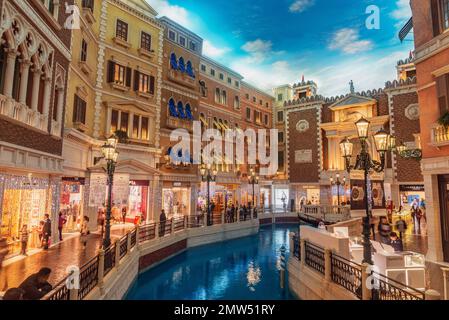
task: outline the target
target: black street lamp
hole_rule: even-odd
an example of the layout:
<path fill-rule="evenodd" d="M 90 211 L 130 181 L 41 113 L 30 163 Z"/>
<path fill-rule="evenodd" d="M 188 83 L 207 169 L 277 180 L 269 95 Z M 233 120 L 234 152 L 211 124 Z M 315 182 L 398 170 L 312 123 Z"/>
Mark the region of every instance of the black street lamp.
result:
<path fill-rule="evenodd" d="M 339 214 L 340 212 L 340 203 L 341 205 L 340 198 L 340 187 L 344 187 L 346 184 L 346 178 L 344 177 L 342 182 L 340 179 L 340 174 L 337 173 L 336 176 L 336 180 L 334 180 L 331 176 L 330 181 L 332 186 L 337 186 L 337 194 L 338 210 Z"/>
<path fill-rule="evenodd" d="M 258 185 L 259 183 L 259 178 L 256 174 L 255 170 L 253 169 L 250 170 L 250 174 L 248 177 L 248 182 L 251 186 L 252 184 L 252 203 L 254 209 L 255 207 L 255 185 Z"/>
<path fill-rule="evenodd" d="M 202 181 L 207 183 L 207 224 L 208 226 L 212 225 L 211 213 L 210 200 L 210 182 L 215 182 L 218 172 L 216 168 L 212 169 L 212 166 L 209 164 L 205 165 L 202 165 L 200 171 L 202 177 Z"/>
<path fill-rule="evenodd" d="M 103 249 L 106 250 L 111 244 L 110 232 L 111 226 L 110 222 L 112 213 L 112 198 L 113 178 L 114 174 L 119 153 L 116 150 L 118 141 L 115 136 L 112 136 L 106 140 L 108 141 L 102 146 L 103 157 L 94 159 L 97 161 L 102 158 L 106 160 L 107 164 L 106 173 L 107 171 L 108 179 L 107 183 L 108 185 L 108 192 L 107 207 L 105 221 L 105 233 L 103 241 Z"/>
<path fill-rule="evenodd" d="M 374 135 L 374 140 L 377 151 L 380 156 L 380 162 L 372 159 L 369 153 L 367 144 L 370 122 L 362 117 L 360 120 L 355 123 L 361 145 L 361 152 L 357 156 L 355 165 L 353 167 L 350 163 L 353 151 L 353 145 L 347 137 L 340 144 L 341 151 L 345 160 L 346 169 L 349 173 L 353 170 L 360 170 L 364 171 L 365 189 L 365 203 L 366 215 L 363 219 L 363 238 L 364 256 L 363 263 L 367 263 L 373 266 L 372 258 L 370 236 L 370 219 L 372 214 L 371 209 L 370 197 L 371 189 L 371 184 L 369 180 L 369 174 L 372 172 L 382 172 L 385 167 L 385 163 L 386 153 L 391 149 L 393 141 L 390 141 L 390 135 L 383 129 Z"/>

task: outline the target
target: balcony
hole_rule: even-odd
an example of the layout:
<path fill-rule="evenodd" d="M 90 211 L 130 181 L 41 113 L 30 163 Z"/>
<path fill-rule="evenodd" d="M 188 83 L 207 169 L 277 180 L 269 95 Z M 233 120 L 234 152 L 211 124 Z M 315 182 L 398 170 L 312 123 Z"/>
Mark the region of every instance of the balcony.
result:
<path fill-rule="evenodd" d="M 141 49 L 138 49 L 139 55 L 147 58 L 151 60 L 156 56 L 156 54 L 154 50 L 151 50 L 149 51 L 143 48 L 139 48 Z"/>
<path fill-rule="evenodd" d="M 168 78 L 172 81 L 181 85 L 187 86 L 191 88 L 195 88 L 196 86 L 196 80 L 185 73 L 181 72 L 182 71 L 170 69 L 168 74 Z"/>
<path fill-rule="evenodd" d="M 29 108 L 25 105 L 3 95 L 0 95 L 0 115 L 2 115 L 37 129 L 43 131 L 47 132 L 47 117 L 37 111 L 33 110 Z"/>
<path fill-rule="evenodd" d="M 183 119 L 172 117 L 168 117 L 167 120 L 166 124 L 168 128 L 175 129 L 185 129 L 189 131 L 190 133 L 192 130 L 192 126 L 193 122 L 190 120 Z"/>
<path fill-rule="evenodd" d="M 444 127 L 445 126 L 438 125 L 434 125 L 432 129 L 431 130 L 431 145 L 436 147 L 440 147 L 449 145 L 449 129 Z"/>

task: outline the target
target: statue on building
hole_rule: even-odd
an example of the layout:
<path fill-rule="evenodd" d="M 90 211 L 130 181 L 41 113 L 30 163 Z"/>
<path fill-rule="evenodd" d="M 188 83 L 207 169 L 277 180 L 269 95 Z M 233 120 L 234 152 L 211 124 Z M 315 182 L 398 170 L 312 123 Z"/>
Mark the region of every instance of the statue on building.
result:
<path fill-rule="evenodd" d="M 353 80 L 351 80 L 349 84 L 350 86 L 350 93 L 353 94 L 355 93 L 355 89 Z"/>

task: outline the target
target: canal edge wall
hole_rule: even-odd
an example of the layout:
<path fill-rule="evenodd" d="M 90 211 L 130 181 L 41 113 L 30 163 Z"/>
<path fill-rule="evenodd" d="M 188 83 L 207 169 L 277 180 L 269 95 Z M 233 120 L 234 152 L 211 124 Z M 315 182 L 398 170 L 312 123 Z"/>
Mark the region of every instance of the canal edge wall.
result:
<path fill-rule="evenodd" d="M 120 300 L 124 298 L 134 283 L 140 273 L 142 273 L 182 253 L 191 248 L 244 237 L 259 233 L 259 219 L 233 224 L 228 224 L 212 226 L 207 228 L 196 228 L 184 230 L 167 237 L 161 238 L 145 243 L 136 246 L 124 259 L 120 260 L 120 264 L 110 272 L 104 279 L 103 284 L 94 288 L 85 299 L 88 300 Z"/>

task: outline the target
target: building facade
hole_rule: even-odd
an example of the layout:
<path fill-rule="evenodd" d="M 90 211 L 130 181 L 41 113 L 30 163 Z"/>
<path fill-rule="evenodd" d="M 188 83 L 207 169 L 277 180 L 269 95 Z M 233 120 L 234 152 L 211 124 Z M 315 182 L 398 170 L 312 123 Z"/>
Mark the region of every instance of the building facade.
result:
<path fill-rule="evenodd" d="M 161 155 L 160 144 L 160 121 L 163 53 L 163 25 L 156 19 L 157 13 L 143 0 L 109 0 L 107 1 L 77 1 L 80 11 L 81 28 L 74 31 L 72 46 L 72 56 L 65 123 L 64 164 L 64 173 L 61 198 L 61 208 L 66 209 L 69 220 L 67 224 L 68 231 L 76 229 L 83 215 L 90 217 L 92 227 L 96 226 L 98 212 L 104 209 L 106 198 L 106 176 L 103 170 L 104 163 L 101 159 L 101 147 L 112 134 L 119 137 L 118 150 L 120 154 L 114 178 L 113 203 L 113 221 L 120 222 L 122 209 L 127 208 L 126 222 L 153 220 L 160 210 L 161 204 L 158 192 L 160 188 L 160 173 L 156 167 Z"/>
<path fill-rule="evenodd" d="M 270 95 L 253 86 L 246 82 L 242 82 L 241 87 L 241 94 L 238 102 L 240 106 L 243 126 L 242 130 L 252 129 L 257 133 L 260 131 L 266 133 L 265 143 L 261 145 L 259 140 L 256 141 L 258 150 L 262 145 L 266 154 L 275 157 L 279 154 L 271 155 L 270 129 L 273 129 L 273 106 L 274 98 Z M 254 202 L 261 208 L 271 208 L 275 203 L 276 198 L 273 183 L 273 178 L 277 176 L 274 173 L 273 175 L 260 177 L 259 183 L 255 188 Z M 242 165 L 241 172 L 245 175 L 251 174 L 251 169 L 260 175 L 260 162 L 255 165 Z M 249 203 L 253 203 L 252 194 L 252 185 L 248 185 L 243 195 L 244 202 Z M 246 157 L 248 157 L 248 150 L 246 150 Z M 257 155 L 257 160 L 260 160 Z M 262 138 L 260 135 L 258 139 Z"/>
<path fill-rule="evenodd" d="M 194 121 L 199 121 L 199 105 L 200 89 L 199 72 L 203 41 L 200 37 L 166 17 L 158 19 L 164 25 L 163 73 L 161 118 L 161 147 L 163 155 L 159 164 L 159 168 L 163 173 L 161 180 L 162 188 L 162 207 L 169 218 L 195 214 L 198 203 L 198 191 L 199 187 L 198 166 L 192 164 L 192 154 L 183 149 L 175 150 L 174 147 L 179 141 L 171 141 L 170 136 L 173 131 L 180 129 L 192 134 Z"/>
<path fill-rule="evenodd" d="M 17 254 L 19 250 L 20 229 L 26 225 L 31 234 L 29 248 L 33 249 L 39 247 L 38 230 L 40 221 L 44 219 L 44 214 L 48 213 L 52 221 L 56 221 L 59 205 L 60 183 L 63 172 L 63 159 L 62 155 L 63 141 L 63 124 L 65 108 L 66 88 L 68 80 L 71 40 L 71 29 L 66 27 L 68 17 L 64 6 L 54 2 L 34 0 L 24 1 L 1 0 L 0 5 L 1 14 L 0 19 L 1 47 L 0 52 L 0 230 L 0 237 L 7 239 L 11 255 Z M 53 224 L 55 234 L 57 226 Z M 66 1 L 70 6 L 73 1 Z"/>
<path fill-rule="evenodd" d="M 422 168 L 426 193 L 427 219 L 429 233 L 428 240 L 428 250 L 427 259 L 436 263 L 449 262 L 449 199 L 448 195 L 449 175 L 449 137 L 447 128 L 438 122 L 445 124 L 444 119 L 448 113 L 449 101 L 449 11 L 448 2 L 444 0 L 421 1 L 412 0 L 411 4 L 413 16 L 413 23 L 415 47 L 415 62 L 417 71 L 419 102 L 420 106 L 421 140 L 423 151 Z"/>
<path fill-rule="evenodd" d="M 385 88 L 364 92 L 356 93 L 352 83 L 350 93 L 337 97 L 327 98 L 317 95 L 285 102 L 287 134 L 287 172 L 289 179 L 291 196 L 298 209 L 303 204 L 337 205 L 339 201 L 351 205 L 351 210 L 363 210 L 365 196 L 363 191 L 364 181 L 362 172 L 354 171 L 347 173 L 339 145 L 342 140 L 347 137 L 354 143 L 354 160 L 361 148 L 354 123 L 363 116 L 371 122 L 370 133 L 374 134 L 382 128 L 390 132 L 406 150 L 420 152 L 420 141 L 419 108 L 416 87 L 416 77 L 403 80 L 399 79 L 392 82 L 387 82 Z M 404 157 L 396 153 L 388 153 L 385 172 L 379 174 L 375 173 L 371 175 L 373 191 L 373 209 L 384 209 L 387 201 L 392 200 L 396 207 L 409 205 L 409 192 L 424 197 L 423 179 L 420 168 L 420 158 Z M 339 190 L 331 184 L 331 178 L 335 180 L 337 175 L 347 180 L 346 185 Z M 374 160 L 380 160 L 372 139 L 368 143 L 370 152 Z M 402 60 L 397 67 L 404 65 Z"/>

